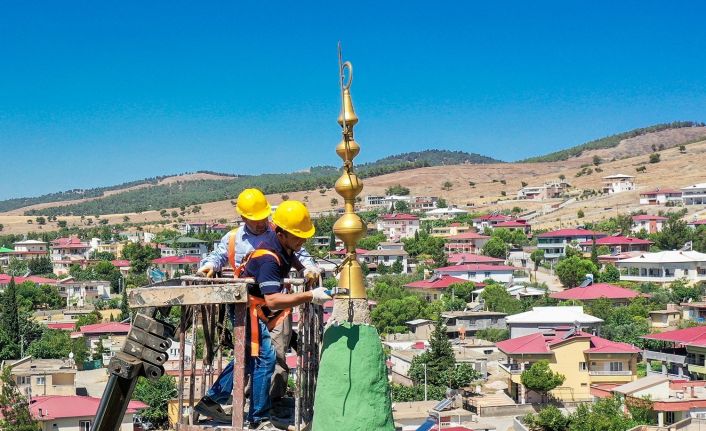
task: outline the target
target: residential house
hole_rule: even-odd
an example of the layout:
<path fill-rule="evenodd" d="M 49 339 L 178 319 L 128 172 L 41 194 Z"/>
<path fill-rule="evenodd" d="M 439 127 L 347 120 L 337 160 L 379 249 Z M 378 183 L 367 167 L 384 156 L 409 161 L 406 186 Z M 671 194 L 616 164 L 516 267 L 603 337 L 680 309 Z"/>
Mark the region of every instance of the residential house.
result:
<path fill-rule="evenodd" d="M 681 321 L 682 311 L 678 305 L 670 303 L 666 305 L 667 308 L 663 310 L 654 310 L 649 312 L 649 319 L 651 328 L 658 332 L 661 330 L 668 328 L 676 329 L 677 325 Z"/>
<path fill-rule="evenodd" d="M 68 359 L 36 359 L 29 356 L 20 360 L 4 360 L 1 368 L 12 366 L 10 374 L 15 381 L 21 394 L 28 398 L 39 396 L 56 395 L 74 395 L 76 389 L 75 385 L 76 367 L 72 360 Z"/>
<path fill-rule="evenodd" d="M 590 401 L 592 398 L 590 389 L 592 384 L 622 384 L 637 380 L 637 360 L 640 350 L 633 345 L 611 341 L 571 327 L 565 327 L 509 339 L 497 343 L 497 348 L 508 356 L 508 363 L 501 363 L 499 368 L 508 381 L 508 394 L 519 404 L 543 402 L 540 395 L 526 389 L 521 381 L 521 373 L 540 360 L 548 360 L 550 369 L 565 376 L 564 383 L 550 392 L 551 397 L 563 401 Z"/>
<path fill-rule="evenodd" d="M 685 320 L 690 320 L 700 324 L 706 323 L 706 303 L 703 299 L 700 301 L 694 301 L 684 302 L 680 304 L 682 311 L 682 318 Z"/>
<path fill-rule="evenodd" d="M 416 212 L 422 212 L 432 210 L 437 208 L 438 197 L 417 196 L 419 197 L 414 197 L 409 201 L 410 206 L 410 210 Z"/>
<path fill-rule="evenodd" d="M 501 265 L 505 265 L 505 259 L 496 258 L 479 254 L 471 253 L 452 253 L 447 255 L 447 262 L 450 264 L 460 265 L 461 264 L 478 264 Z"/>
<path fill-rule="evenodd" d="M 377 231 L 382 231 L 387 238 L 391 241 L 398 241 L 404 238 L 412 238 L 419 229 L 420 225 L 419 217 L 409 214 L 385 214 L 378 219 L 377 226 Z"/>
<path fill-rule="evenodd" d="M 621 272 L 620 280 L 625 281 L 668 283 L 684 278 L 691 282 L 706 281 L 706 254 L 694 251 L 663 251 L 654 253 L 643 253 L 636 257 L 619 260 L 616 263 Z"/>
<path fill-rule="evenodd" d="M 512 283 L 515 272 L 520 270 L 520 268 L 502 265 L 474 264 L 463 264 L 438 268 L 434 270 L 435 274 L 441 275 L 446 275 L 474 282 L 481 283 L 488 278 L 500 283 Z M 526 275 L 523 272 L 522 276 Z"/>
<path fill-rule="evenodd" d="M 105 241 L 98 238 L 92 238 L 89 243 L 91 247 L 90 253 L 110 253 L 117 257 L 120 256 L 125 245 L 125 243 L 120 241 Z"/>
<path fill-rule="evenodd" d="M 674 189 L 663 189 L 657 188 L 657 189 L 639 193 L 640 198 L 639 201 L 640 205 L 681 205 L 683 201 L 682 198 L 682 191 Z"/>
<path fill-rule="evenodd" d="M 706 205 L 706 183 L 700 183 L 681 188 L 682 193 L 682 197 L 684 205 Z"/>
<path fill-rule="evenodd" d="M 66 297 L 66 307 L 83 307 L 94 302 L 97 298 L 106 300 L 110 298 L 111 285 L 109 281 L 79 281 L 72 278 L 74 277 L 68 277 L 58 281 L 57 286 L 60 296 Z"/>
<path fill-rule="evenodd" d="M 174 241 L 160 245 L 161 253 L 161 257 L 178 256 L 195 256 L 200 258 L 208 252 L 207 246 L 207 242 L 196 238 L 186 237 L 180 237 Z"/>
<path fill-rule="evenodd" d="M 408 195 L 403 196 L 395 195 L 385 196 L 382 200 L 382 207 L 390 210 L 391 212 L 394 211 L 396 203 L 399 202 L 403 202 L 410 206 L 412 199 L 412 197 Z M 410 208 L 411 210 L 411 205 Z"/>
<path fill-rule="evenodd" d="M 155 235 L 154 233 L 143 231 L 136 231 L 132 232 L 128 231 L 124 231 L 119 233 L 118 234 L 119 238 L 126 240 L 133 243 L 151 243 L 154 241 Z"/>
<path fill-rule="evenodd" d="M 585 229 L 562 229 L 548 232 L 537 235 L 537 247 L 544 251 L 544 259 L 550 261 L 556 261 L 561 257 L 565 256 L 566 248 L 575 244 L 591 241 L 595 238 L 597 240 L 606 236 L 608 234 Z"/>
<path fill-rule="evenodd" d="M 519 190 L 517 194 L 517 199 L 526 199 L 539 200 L 561 198 L 571 186 L 568 182 L 562 180 L 560 181 L 545 182 L 543 186 L 526 186 Z"/>
<path fill-rule="evenodd" d="M 603 321 L 604 320 L 584 313 L 582 306 L 551 306 L 541 307 L 535 306 L 532 310 L 506 317 L 506 322 L 510 331 L 510 338 L 517 338 L 530 334 L 547 332 L 553 333 L 557 327 L 572 327 L 577 326 L 581 331 L 585 331 L 591 333 L 597 333 Z"/>
<path fill-rule="evenodd" d="M 130 330 L 130 324 L 115 322 L 107 322 L 81 326 L 78 331 L 71 334 L 71 338 L 78 338 L 83 336 L 92 355 L 98 352 L 99 342 L 103 347 L 103 363 L 107 366 L 111 357 L 121 350 L 125 342 L 127 335 Z"/>
<path fill-rule="evenodd" d="M 506 313 L 486 311 L 450 311 L 441 313 L 441 316 L 444 320 L 449 338 L 455 339 L 459 337 L 462 341 L 466 337 L 474 337 L 477 331 L 485 329 L 507 329 L 505 319 Z"/>
<path fill-rule="evenodd" d="M 119 259 L 117 260 L 112 260 L 111 263 L 120 271 L 121 275 L 126 276 L 128 275 L 131 269 L 131 263 L 129 260 L 125 259 Z"/>
<path fill-rule="evenodd" d="M 696 326 L 646 335 L 641 338 L 649 340 L 660 341 L 659 348 L 653 347 L 644 350 L 642 356 L 646 362 L 648 375 L 653 374 L 663 374 L 670 378 L 680 380 L 691 380 L 699 378 L 699 374 L 706 375 L 704 360 L 706 353 L 706 326 Z M 654 363 L 660 363 L 659 367 L 655 370 Z"/>
<path fill-rule="evenodd" d="M 473 219 L 473 227 L 479 232 L 483 232 L 487 226 L 491 228 L 498 223 L 512 220 L 512 217 L 501 214 L 487 214 L 477 218 Z"/>
<path fill-rule="evenodd" d="M 377 250 L 371 250 L 360 256 L 365 263 L 367 264 L 369 269 L 377 271 L 381 264 L 390 267 L 398 260 L 402 266 L 402 273 L 405 274 L 409 272 L 408 259 L 408 254 L 406 251 L 398 249 L 397 250 L 391 249 L 379 249 Z"/>
<path fill-rule="evenodd" d="M 463 210 L 455 207 L 448 207 L 444 208 L 438 208 L 425 212 L 427 218 L 437 220 L 446 220 L 454 218 L 458 216 L 468 214 L 468 211 Z"/>
<path fill-rule="evenodd" d="M 422 341 L 416 341 L 407 348 L 403 349 L 391 349 L 388 365 L 392 382 L 407 386 L 411 386 L 413 383 L 409 376 L 409 372 L 413 358 L 425 352 L 428 348 L 426 343 Z M 474 348 L 467 348 L 464 344 L 453 345 L 454 358 L 457 364 L 464 363 L 469 365 L 485 377 L 487 374 L 487 362 L 489 358 L 494 359 L 499 358 L 499 354 L 492 354 L 493 349 L 492 346 L 486 349 L 489 353 L 485 353 Z"/>
<path fill-rule="evenodd" d="M 91 431 L 93 426 L 101 399 L 92 397 L 72 395 L 62 396 L 45 396 L 33 397 L 29 404 L 30 414 L 39 422 L 41 431 Z M 137 400 L 130 400 L 121 422 L 116 429 L 120 431 L 133 431 L 134 426 L 133 421 L 134 415 L 149 406 Z"/>
<path fill-rule="evenodd" d="M 603 185 L 602 192 L 605 194 L 614 194 L 629 191 L 635 190 L 634 176 L 622 174 L 617 174 L 603 177 Z"/>
<path fill-rule="evenodd" d="M 311 238 L 311 242 L 314 247 L 321 248 L 328 248 L 330 245 L 330 236 L 315 236 Z"/>
<path fill-rule="evenodd" d="M 650 247 L 654 242 L 634 237 L 627 237 L 619 235 L 613 235 L 596 239 L 595 244 L 596 248 L 603 246 L 605 246 L 609 248 L 611 254 L 618 254 L 624 252 L 630 252 L 637 251 L 648 252 Z M 580 243 L 579 245 L 583 252 L 587 253 L 591 253 L 594 245 L 594 239 Z"/>
<path fill-rule="evenodd" d="M 440 226 L 432 227 L 431 232 L 431 236 L 444 238 L 449 236 L 461 234 L 470 231 L 471 227 L 467 225 L 458 222 L 454 222 L 446 226 Z"/>
<path fill-rule="evenodd" d="M 475 253 L 479 254 L 482 250 L 482 247 L 490 240 L 490 236 L 482 235 L 475 232 L 469 232 L 471 231 L 460 234 L 446 237 L 445 251 L 448 253 Z"/>
<path fill-rule="evenodd" d="M 378 245 L 377 249 L 380 250 L 386 250 L 403 251 L 404 249 L 404 243 L 400 242 L 380 242 Z"/>
<path fill-rule="evenodd" d="M 420 295 L 428 301 L 439 300 L 446 289 L 453 284 L 466 283 L 469 281 L 468 280 L 447 275 L 440 275 L 438 276 L 434 276 L 427 280 L 421 280 L 408 283 L 404 287 L 409 290 L 409 291 Z"/>
<path fill-rule="evenodd" d="M 15 277 L 5 274 L 0 274 L 0 292 L 3 292 L 9 282 L 14 278 L 15 284 L 21 284 L 28 281 L 32 282 L 36 284 L 45 284 L 54 286 L 58 284 L 58 280 L 43 277 L 35 276 L 21 277 L 19 276 Z"/>
<path fill-rule="evenodd" d="M 558 292 L 551 293 L 549 296 L 554 299 L 565 301 L 580 301 L 588 303 L 600 299 L 606 299 L 610 300 L 613 306 L 623 306 L 627 305 L 635 298 L 643 296 L 648 296 L 637 291 L 606 283 L 599 283 L 581 287 L 577 287 Z"/>
<path fill-rule="evenodd" d="M 369 195 L 365 196 L 365 206 L 368 207 L 379 207 L 383 205 L 383 201 L 385 197 L 386 196 L 374 195 Z"/>
<path fill-rule="evenodd" d="M 48 246 L 47 242 L 36 240 L 26 240 L 24 241 L 19 241 L 14 243 L 14 251 L 10 255 L 20 260 L 28 260 L 40 257 L 45 257 L 49 255 Z"/>
<path fill-rule="evenodd" d="M 431 320 L 425 319 L 416 319 L 405 322 L 405 324 L 411 333 L 416 339 L 421 340 L 428 340 L 433 332 L 435 328 L 435 322 Z"/>
<path fill-rule="evenodd" d="M 641 405 L 645 399 L 649 399 L 649 404 L 652 415 L 656 416 L 657 427 L 671 425 L 689 418 L 706 418 L 706 381 L 674 381 L 662 375 L 650 375 L 620 386 L 602 385 L 596 385 L 591 388 L 591 393 L 597 398 L 616 396 L 621 399 L 623 405 L 628 406 L 633 404 Z M 688 429 L 682 426 L 668 429 L 673 430 L 681 429 L 686 431 Z"/>
<path fill-rule="evenodd" d="M 491 229 L 499 228 L 506 229 L 511 231 L 515 231 L 515 230 L 523 232 L 525 235 L 529 235 L 531 232 L 531 224 L 527 223 L 527 221 L 523 219 L 516 219 L 500 222 L 495 224 Z"/>
<path fill-rule="evenodd" d="M 63 275 L 67 274 L 71 265 L 77 264 L 83 267 L 88 263 L 89 255 L 91 247 L 90 244 L 82 241 L 76 236 L 65 238 L 59 238 L 53 241 L 50 248 L 51 252 L 51 257 L 55 275 Z"/>
<path fill-rule="evenodd" d="M 152 262 L 156 268 L 166 275 L 167 278 L 172 278 L 178 272 L 183 275 L 186 274 L 194 274 L 198 268 L 201 256 L 188 255 L 186 256 L 169 256 L 153 259 Z"/>
<path fill-rule="evenodd" d="M 189 221 L 182 223 L 179 227 L 179 232 L 183 235 L 191 235 L 200 233 L 204 233 L 213 232 L 225 234 L 229 229 L 227 225 L 220 223 L 213 223 L 201 221 Z"/>
<path fill-rule="evenodd" d="M 633 224 L 632 222 L 631 232 L 637 234 L 644 230 L 647 233 L 651 234 L 661 232 L 664 224 L 669 218 L 655 215 L 637 215 L 632 217 Z"/>

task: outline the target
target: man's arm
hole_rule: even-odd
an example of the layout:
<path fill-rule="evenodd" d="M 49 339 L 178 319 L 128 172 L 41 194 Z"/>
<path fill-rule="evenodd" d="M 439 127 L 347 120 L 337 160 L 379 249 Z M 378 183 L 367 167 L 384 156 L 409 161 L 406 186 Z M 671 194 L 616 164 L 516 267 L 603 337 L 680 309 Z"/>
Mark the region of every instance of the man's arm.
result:
<path fill-rule="evenodd" d="M 228 260 L 228 244 L 230 235 L 235 235 L 236 231 L 230 231 L 224 235 L 221 240 L 214 248 L 214 250 L 202 259 L 199 265 L 199 269 L 203 268 L 206 264 L 210 264 L 213 268 L 213 272 L 218 272 L 221 270 Z"/>
<path fill-rule="evenodd" d="M 297 306 L 304 303 L 313 301 L 320 304 L 332 298 L 325 293 L 325 288 L 322 287 L 309 291 L 293 293 L 282 293 L 282 280 L 280 276 L 279 267 L 275 259 L 271 256 L 263 256 L 259 258 L 257 263 L 251 261 L 247 264 L 259 265 L 255 279 L 264 297 L 265 303 L 269 309 L 276 310 Z"/>

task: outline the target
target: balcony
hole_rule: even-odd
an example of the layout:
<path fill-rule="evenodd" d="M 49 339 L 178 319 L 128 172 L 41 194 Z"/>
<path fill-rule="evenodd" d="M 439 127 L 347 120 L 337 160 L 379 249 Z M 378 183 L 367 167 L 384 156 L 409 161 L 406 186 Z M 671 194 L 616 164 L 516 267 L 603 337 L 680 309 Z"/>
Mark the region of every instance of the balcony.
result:
<path fill-rule="evenodd" d="M 677 364 L 684 365 L 686 364 L 686 352 L 684 349 L 684 355 L 678 354 L 681 353 L 676 351 L 672 353 L 644 350 L 643 353 L 643 358 L 646 360 L 654 360 Z"/>
<path fill-rule="evenodd" d="M 513 363 L 499 363 L 500 368 L 504 370 L 510 374 L 517 375 L 521 374 L 523 370 L 521 368 L 521 364 Z"/>
<path fill-rule="evenodd" d="M 634 373 L 633 372 L 629 370 L 618 371 L 602 370 L 590 370 L 588 375 L 595 376 L 630 376 Z"/>
<path fill-rule="evenodd" d="M 689 364 L 688 367 L 688 371 L 691 373 L 706 375 L 706 366 L 703 364 Z"/>

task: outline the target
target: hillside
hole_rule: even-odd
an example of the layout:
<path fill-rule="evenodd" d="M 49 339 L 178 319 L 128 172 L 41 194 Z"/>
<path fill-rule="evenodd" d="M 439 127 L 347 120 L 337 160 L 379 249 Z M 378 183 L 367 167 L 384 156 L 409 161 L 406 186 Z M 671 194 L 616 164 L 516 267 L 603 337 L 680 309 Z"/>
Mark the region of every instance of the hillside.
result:
<path fill-rule="evenodd" d="M 301 172 L 285 174 L 265 174 L 253 176 L 228 176 L 203 173 L 150 179 L 133 182 L 118 186 L 80 191 L 76 190 L 26 199 L 16 199 L 0 202 L 0 209 L 5 208 L 6 213 L 16 215 L 22 214 L 30 216 L 104 215 L 119 212 L 141 212 L 166 208 L 194 205 L 217 201 L 234 199 L 242 189 L 255 186 L 268 193 L 286 193 L 301 190 L 332 187 L 340 172 L 336 167 L 328 166 L 311 168 L 308 172 Z M 356 171 L 364 178 L 422 167 L 463 163 L 491 163 L 500 161 L 484 156 L 457 151 L 428 150 L 419 152 L 401 154 L 358 166 Z M 61 197 L 79 197 L 79 199 L 56 201 Z M 19 206 L 30 201 L 31 205 Z"/>
<path fill-rule="evenodd" d="M 634 156 L 655 150 L 651 146 L 655 144 L 655 149 L 663 149 L 694 142 L 706 138 L 706 124 L 688 121 L 659 124 L 643 128 L 636 129 L 602 138 L 545 155 L 528 158 L 520 161 L 529 163 L 562 161 L 582 156 L 591 156 L 595 153 L 602 154 L 603 158 L 611 159 Z M 621 147 L 618 151 L 617 147 Z"/>

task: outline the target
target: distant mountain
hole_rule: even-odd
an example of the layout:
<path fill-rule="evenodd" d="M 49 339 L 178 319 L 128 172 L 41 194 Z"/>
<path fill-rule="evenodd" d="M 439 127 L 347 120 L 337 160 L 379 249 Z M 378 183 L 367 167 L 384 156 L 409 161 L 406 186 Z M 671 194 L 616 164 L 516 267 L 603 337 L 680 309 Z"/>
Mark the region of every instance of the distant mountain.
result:
<path fill-rule="evenodd" d="M 684 121 L 660 124 L 642 128 L 640 128 L 591 141 L 583 144 L 555 152 L 540 156 L 531 157 L 518 162 L 551 162 L 567 160 L 573 157 L 577 157 L 588 151 L 617 147 L 622 141 L 657 132 L 674 129 L 698 127 L 702 127 L 706 125 L 702 122 Z M 689 141 L 672 143 L 677 145 L 688 142 Z"/>
<path fill-rule="evenodd" d="M 25 211 L 25 215 L 43 215 L 47 216 L 112 214 L 116 213 L 137 212 L 194 205 L 210 202 L 233 199 L 245 188 L 256 187 L 267 193 L 285 193 L 302 190 L 332 187 L 340 175 L 340 168 L 332 166 L 312 167 L 309 171 L 283 174 L 266 174 L 250 176 L 236 176 L 220 179 L 204 179 L 184 181 L 171 181 L 168 185 L 159 182 L 170 175 L 131 182 L 116 186 L 49 194 L 33 198 L 12 199 L 0 202 L 0 212 L 8 211 L 32 205 L 87 198 L 94 198 L 88 201 L 66 205 L 53 206 Z M 374 162 L 357 165 L 356 172 L 362 177 L 369 177 L 421 167 L 473 163 L 499 163 L 500 161 L 486 156 L 458 151 L 436 150 L 428 150 L 401 154 L 387 157 Z M 145 185 L 149 186 L 119 192 L 118 189 Z M 105 196 L 106 191 L 114 192 Z"/>

